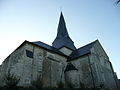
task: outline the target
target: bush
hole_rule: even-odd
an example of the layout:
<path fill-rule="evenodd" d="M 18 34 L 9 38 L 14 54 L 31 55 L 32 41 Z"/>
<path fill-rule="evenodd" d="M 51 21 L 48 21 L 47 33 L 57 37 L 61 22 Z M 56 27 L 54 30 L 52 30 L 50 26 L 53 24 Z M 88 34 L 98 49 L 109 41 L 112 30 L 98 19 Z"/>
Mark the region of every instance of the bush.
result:
<path fill-rule="evenodd" d="M 36 80 L 31 81 L 31 86 L 32 84 L 31 89 L 36 90 L 42 90 L 43 84 L 40 76 L 38 76 Z"/>
<path fill-rule="evenodd" d="M 20 79 L 15 76 L 15 75 L 10 73 L 9 71 L 8 74 L 5 75 L 5 87 L 11 89 L 16 87 L 20 80 Z"/>
<path fill-rule="evenodd" d="M 58 84 L 58 88 L 60 89 L 64 88 L 64 84 L 61 80 Z"/>
<path fill-rule="evenodd" d="M 72 83 L 68 83 L 68 87 L 72 89 L 73 89 L 73 84 Z"/>
<path fill-rule="evenodd" d="M 82 88 L 84 90 L 85 89 L 85 85 L 81 82 L 80 83 L 81 90 Z"/>

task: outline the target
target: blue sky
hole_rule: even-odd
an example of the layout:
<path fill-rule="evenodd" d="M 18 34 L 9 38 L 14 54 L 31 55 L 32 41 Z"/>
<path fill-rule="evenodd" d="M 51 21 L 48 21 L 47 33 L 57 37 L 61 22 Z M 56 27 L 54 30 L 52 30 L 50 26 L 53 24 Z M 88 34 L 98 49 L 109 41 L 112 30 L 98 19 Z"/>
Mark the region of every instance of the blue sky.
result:
<path fill-rule="evenodd" d="M 0 0 L 0 52 L 0 63 L 21 44 L 24 40 L 33 41 L 41 41 L 51 45 L 56 36 L 60 12 L 62 11 L 65 18 L 66 23 L 68 31 L 70 35 L 76 46 L 76 47 L 80 47 L 89 43 L 97 39 L 98 39 L 107 53 L 113 65 L 114 69 L 117 73 L 117 74 L 120 79 L 120 62 L 119 58 L 120 54 L 120 39 L 119 41 L 120 35 L 120 4 L 118 5 L 115 4 L 116 0 Z"/>

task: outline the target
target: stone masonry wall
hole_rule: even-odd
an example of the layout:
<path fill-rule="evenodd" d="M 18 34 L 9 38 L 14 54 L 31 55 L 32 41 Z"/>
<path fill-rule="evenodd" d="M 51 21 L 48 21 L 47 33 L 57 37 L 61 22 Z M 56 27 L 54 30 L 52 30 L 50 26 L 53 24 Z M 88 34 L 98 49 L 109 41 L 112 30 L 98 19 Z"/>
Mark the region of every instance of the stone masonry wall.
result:
<path fill-rule="evenodd" d="M 67 59 L 59 55 L 48 52 L 46 54 L 46 59 L 44 60 L 43 67 L 43 78 L 44 86 L 46 87 L 50 86 L 57 87 L 58 83 L 61 82 L 65 83 L 64 80 L 64 70 L 66 65 L 66 61 Z"/>
<path fill-rule="evenodd" d="M 23 61 L 22 57 L 23 59 L 24 50 L 24 46 L 23 48 L 15 50 L 12 54 L 8 56 L 2 64 L 0 74 L 0 84 L 2 87 L 5 83 L 4 82 L 4 77 L 8 72 L 9 70 L 12 74 L 13 71 L 15 75 L 20 78 L 22 75 L 22 71 L 21 73 L 22 69 L 21 67 L 22 67 L 21 61 L 22 63 Z"/>
<path fill-rule="evenodd" d="M 1 79 L 5 76 L 4 75 L 8 72 L 8 70 L 15 75 L 20 78 L 19 86 L 29 86 L 32 80 L 38 79 L 36 78 L 39 76 L 41 76 L 42 79 L 45 87 L 46 86 L 56 87 L 57 85 L 60 81 L 64 82 L 64 78 L 63 69 L 65 68 L 66 62 L 67 59 L 63 56 L 61 56 L 57 54 L 50 52 L 44 49 L 33 45 L 28 43 L 26 43 L 26 44 L 13 52 L 3 63 L 1 67 L 1 72 L 0 77 L 1 81 L 5 81 Z"/>
<path fill-rule="evenodd" d="M 96 43 L 92 49 L 91 50 L 91 55 L 88 57 L 90 57 L 90 61 L 92 69 L 92 70 L 94 74 L 93 77 L 94 75 L 95 85 L 97 87 L 98 87 L 102 84 L 104 84 L 106 88 L 110 88 L 112 90 L 117 90 L 116 82 L 115 81 L 114 76 L 110 63 L 109 59 L 107 55 L 103 49 L 99 42 L 96 42 Z"/>
<path fill-rule="evenodd" d="M 65 83 L 66 87 L 67 87 L 71 86 L 75 88 L 80 88 L 79 75 L 78 71 L 76 70 L 71 70 L 66 72 L 65 73 L 65 77 L 66 85 Z"/>
<path fill-rule="evenodd" d="M 87 87 L 93 87 L 93 82 L 91 73 L 91 69 L 90 68 L 88 56 L 87 55 L 82 57 L 81 57 L 70 62 L 78 69 L 79 81 L 79 83 L 81 83 L 85 85 Z"/>
<path fill-rule="evenodd" d="M 72 53 L 72 50 L 65 47 L 62 47 L 60 50 L 61 52 L 68 56 Z"/>

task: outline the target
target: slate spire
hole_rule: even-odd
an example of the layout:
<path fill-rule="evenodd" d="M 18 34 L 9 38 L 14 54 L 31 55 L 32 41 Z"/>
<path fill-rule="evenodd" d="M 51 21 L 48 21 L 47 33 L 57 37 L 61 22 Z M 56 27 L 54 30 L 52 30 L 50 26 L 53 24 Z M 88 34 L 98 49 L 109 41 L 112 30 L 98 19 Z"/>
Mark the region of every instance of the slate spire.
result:
<path fill-rule="evenodd" d="M 57 37 L 59 38 L 67 36 L 69 36 L 67 30 L 64 18 L 62 12 L 61 13 L 59 23 L 57 31 Z"/>
<path fill-rule="evenodd" d="M 64 46 L 69 48 L 70 49 L 75 50 L 76 48 L 74 45 L 74 43 L 69 36 L 69 34 L 68 34 L 65 22 L 62 12 L 61 13 L 60 18 L 57 31 L 57 36 L 53 42 L 52 45 L 53 47 L 60 48 Z"/>

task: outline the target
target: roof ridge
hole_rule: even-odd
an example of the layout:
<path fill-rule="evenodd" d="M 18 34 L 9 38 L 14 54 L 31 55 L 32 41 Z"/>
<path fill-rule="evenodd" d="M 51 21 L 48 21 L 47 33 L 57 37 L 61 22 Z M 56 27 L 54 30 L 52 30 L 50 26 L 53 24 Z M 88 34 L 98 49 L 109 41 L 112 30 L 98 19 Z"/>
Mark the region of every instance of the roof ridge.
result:
<path fill-rule="evenodd" d="M 65 56 L 67 56 L 65 54 L 61 52 L 56 48 L 47 44 L 40 41 L 37 41 L 33 42 L 29 42 L 35 45 L 39 46 L 52 51 L 55 52 L 56 52 Z"/>
<path fill-rule="evenodd" d="M 52 46 L 41 41 L 36 41 L 31 43 L 39 42 L 43 44 L 47 45 L 57 50 L 58 50 L 58 49 Z"/>
<path fill-rule="evenodd" d="M 85 55 L 90 53 L 90 50 L 93 46 L 98 40 L 96 40 L 92 42 L 77 49 L 72 52 L 69 57 L 71 58 L 67 61 L 70 61 L 81 56 Z"/>
<path fill-rule="evenodd" d="M 36 43 L 38 42 L 48 45 L 52 47 L 51 45 L 44 43 L 46 42 L 38 41 L 33 41 L 35 42 L 31 42 L 33 43 L 37 42 Z"/>
<path fill-rule="evenodd" d="M 99 40 L 96 40 L 83 46 L 78 48 L 79 49 L 75 49 L 77 50 L 83 48 L 92 44 L 93 44 Z"/>

